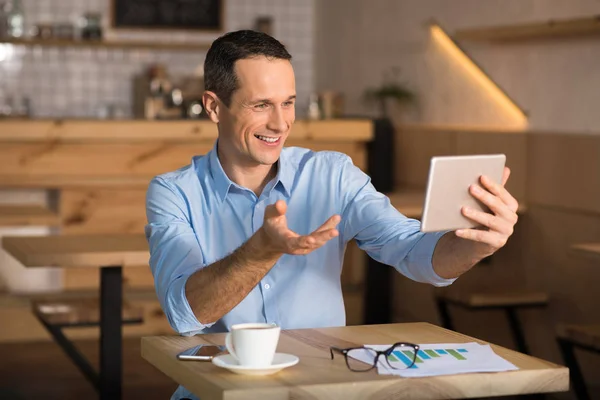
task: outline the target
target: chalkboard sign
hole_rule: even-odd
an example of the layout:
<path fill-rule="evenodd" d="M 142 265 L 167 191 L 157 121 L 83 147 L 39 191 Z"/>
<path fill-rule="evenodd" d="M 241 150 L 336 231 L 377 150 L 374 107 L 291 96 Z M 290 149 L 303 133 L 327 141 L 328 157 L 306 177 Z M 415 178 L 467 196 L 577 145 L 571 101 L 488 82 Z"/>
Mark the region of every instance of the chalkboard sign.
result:
<path fill-rule="evenodd" d="M 112 0 L 112 25 L 116 28 L 147 29 L 175 29 L 217 31 L 222 31 L 223 7 L 224 0 Z"/>

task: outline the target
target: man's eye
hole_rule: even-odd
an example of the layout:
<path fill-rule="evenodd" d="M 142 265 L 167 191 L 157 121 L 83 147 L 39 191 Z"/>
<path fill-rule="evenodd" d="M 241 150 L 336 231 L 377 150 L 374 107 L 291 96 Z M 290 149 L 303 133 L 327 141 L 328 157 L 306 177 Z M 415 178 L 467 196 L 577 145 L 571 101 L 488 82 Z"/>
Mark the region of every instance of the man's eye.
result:
<path fill-rule="evenodd" d="M 285 107 L 289 107 L 294 105 L 294 102 L 292 101 L 288 101 L 283 103 Z"/>
<path fill-rule="evenodd" d="M 267 108 L 267 104 L 263 103 L 259 104 L 258 104 L 253 107 L 259 109 L 263 109 Z"/>

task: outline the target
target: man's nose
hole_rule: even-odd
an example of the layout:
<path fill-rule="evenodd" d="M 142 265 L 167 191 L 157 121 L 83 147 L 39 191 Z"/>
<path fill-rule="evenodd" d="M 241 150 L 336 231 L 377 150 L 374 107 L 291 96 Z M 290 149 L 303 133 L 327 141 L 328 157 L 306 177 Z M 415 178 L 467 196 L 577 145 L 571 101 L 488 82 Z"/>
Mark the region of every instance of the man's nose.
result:
<path fill-rule="evenodd" d="M 285 132 L 288 128 L 288 124 L 285 119 L 283 111 L 279 108 L 274 108 L 271 114 L 267 128 L 274 132 L 280 133 Z"/>

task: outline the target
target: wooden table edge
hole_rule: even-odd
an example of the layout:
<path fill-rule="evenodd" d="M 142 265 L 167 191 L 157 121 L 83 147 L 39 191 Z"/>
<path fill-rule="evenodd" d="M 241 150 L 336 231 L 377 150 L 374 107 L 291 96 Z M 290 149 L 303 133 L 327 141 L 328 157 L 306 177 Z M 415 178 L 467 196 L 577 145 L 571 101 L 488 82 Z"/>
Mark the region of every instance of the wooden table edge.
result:
<path fill-rule="evenodd" d="M 520 369 L 515 371 L 506 371 L 502 372 L 503 376 L 510 375 L 537 374 L 542 373 L 552 375 L 545 380 L 553 383 L 549 386 L 545 387 L 543 392 L 537 391 L 524 392 L 522 391 L 516 391 L 509 393 L 493 394 L 503 396 L 510 395 L 565 392 L 569 390 L 569 369 L 564 366 L 532 356 L 520 353 L 510 349 L 481 340 L 428 323 L 417 323 L 426 326 L 431 326 L 463 337 L 469 340 L 484 344 L 489 344 L 497 355 L 496 349 L 501 349 L 510 353 L 514 353 L 519 357 L 527 357 L 532 358 L 544 364 L 544 368 L 531 369 L 527 370 Z M 179 335 L 173 334 L 174 335 L 146 336 L 141 338 L 141 349 L 142 357 L 162 372 L 173 379 L 167 372 L 157 366 L 148 355 L 148 349 L 150 346 L 157 352 L 161 351 L 156 344 L 158 339 L 168 337 L 180 337 Z M 501 372 L 481 372 L 479 373 L 444 375 L 435 377 L 413 378 L 404 378 L 407 379 L 424 379 L 444 381 L 462 380 L 465 375 L 477 375 L 483 378 L 486 377 L 492 378 Z M 381 378 L 374 382 L 356 382 L 352 383 L 353 386 L 360 385 L 374 385 L 381 384 L 383 387 L 401 377 L 391 375 L 388 377 Z M 230 390 L 219 389 L 213 386 L 214 393 L 210 395 L 220 399 L 225 399 L 225 393 L 229 393 L 238 392 L 245 389 L 228 389 Z M 295 386 L 282 386 L 284 387 L 269 388 L 269 390 L 275 393 L 288 394 L 288 396 Z M 342 383 L 315 383 L 314 385 L 308 384 L 302 385 L 313 387 L 329 387 L 333 385 L 348 384 L 344 382 Z M 190 374 L 190 380 L 198 381 L 199 376 L 195 374 Z M 207 339 L 202 340 L 206 343 L 215 344 L 221 344 Z M 207 380 L 205 384 L 211 387 L 211 382 Z M 174 358 L 173 362 L 178 362 Z M 370 325 L 375 327 L 378 325 Z M 202 394 L 207 398 L 206 394 Z"/>

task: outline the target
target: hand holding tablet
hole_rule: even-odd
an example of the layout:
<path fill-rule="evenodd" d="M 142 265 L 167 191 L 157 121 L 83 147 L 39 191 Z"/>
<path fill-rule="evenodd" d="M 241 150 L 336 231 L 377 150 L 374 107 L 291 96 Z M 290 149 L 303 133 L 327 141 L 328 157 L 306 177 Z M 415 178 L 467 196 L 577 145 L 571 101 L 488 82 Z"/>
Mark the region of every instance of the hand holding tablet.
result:
<path fill-rule="evenodd" d="M 431 161 L 424 207 L 421 229 L 424 232 L 464 229 L 472 236 L 469 228 L 487 227 L 492 232 L 480 231 L 491 234 L 496 231 L 510 235 L 516 219 L 517 202 L 503 187 L 508 175 L 504 176 L 504 170 L 506 158 L 504 154 L 487 155 L 433 157 Z M 480 180 L 483 175 L 492 180 L 485 184 Z M 485 238 L 464 237 L 473 240 L 488 242 Z M 474 192 L 478 188 L 483 189 L 479 195 Z"/>

